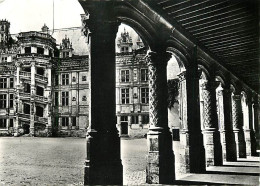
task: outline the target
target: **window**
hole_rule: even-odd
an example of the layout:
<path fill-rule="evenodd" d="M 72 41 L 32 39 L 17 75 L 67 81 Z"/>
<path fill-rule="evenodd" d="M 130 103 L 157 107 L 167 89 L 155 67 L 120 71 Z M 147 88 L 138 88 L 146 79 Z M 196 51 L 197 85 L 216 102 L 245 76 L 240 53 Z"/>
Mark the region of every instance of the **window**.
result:
<path fill-rule="evenodd" d="M 0 108 L 6 108 L 6 103 L 7 99 L 6 98 L 6 94 L 1 94 L 0 97 Z"/>
<path fill-rule="evenodd" d="M 69 92 L 62 92 L 62 106 L 68 106 L 69 104 Z"/>
<path fill-rule="evenodd" d="M 0 128 L 6 128 L 6 119 L 0 119 Z"/>
<path fill-rule="evenodd" d="M 72 122 L 72 126 L 76 126 L 76 117 L 71 117 Z"/>
<path fill-rule="evenodd" d="M 36 86 L 36 95 L 43 96 L 44 94 L 44 88 L 40 87 L 41 86 Z"/>
<path fill-rule="evenodd" d="M 141 88 L 141 102 L 146 104 L 149 103 L 149 88 Z"/>
<path fill-rule="evenodd" d="M 7 57 L 2 57 L 2 62 L 7 62 Z"/>
<path fill-rule="evenodd" d="M 129 82 L 129 70 L 122 70 L 121 73 L 121 81 L 124 82 Z"/>
<path fill-rule="evenodd" d="M 9 122 L 9 127 L 13 127 L 13 119 L 10 119 Z"/>
<path fill-rule="evenodd" d="M 69 74 L 62 74 L 62 85 L 68 85 L 69 83 Z"/>
<path fill-rule="evenodd" d="M 86 81 L 86 76 L 82 76 L 82 81 Z"/>
<path fill-rule="evenodd" d="M 0 78 L 0 88 L 7 88 L 7 78 Z"/>
<path fill-rule="evenodd" d="M 10 78 L 10 88 L 13 88 L 14 86 L 14 78 Z"/>
<path fill-rule="evenodd" d="M 149 115 L 143 115 L 142 118 L 142 123 L 145 124 L 149 124 Z"/>
<path fill-rule="evenodd" d="M 132 116 L 131 119 L 131 123 L 134 124 L 138 124 L 139 120 L 138 119 L 138 115 L 134 116 Z"/>
<path fill-rule="evenodd" d="M 127 88 L 125 89 L 121 89 L 121 94 L 122 104 L 128 104 L 129 102 L 129 89 Z"/>
<path fill-rule="evenodd" d="M 10 100 L 9 98 L 10 103 L 9 107 L 12 108 L 13 108 L 13 94 L 10 94 Z"/>
<path fill-rule="evenodd" d="M 59 104 L 59 99 L 58 92 L 55 92 L 55 99 L 54 97 L 55 101 L 55 106 L 58 106 Z"/>
<path fill-rule="evenodd" d="M 121 122 L 127 122 L 128 120 L 128 116 L 121 116 Z"/>
<path fill-rule="evenodd" d="M 44 49 L 40 47 L 37 47 L 37 54 L 44 54 Z"/>
<path fill-rule="evenodd" d="M 27 53 L 31 53 L 31 47 L 25 47 L 25 51 L 26 55 Z"/>
<path fill-rule="evenodd" d="M 148 81 L 148 69 L 141 69 L 141 81 Z"/>
<path fill-rule="evenodd" d="M 69 118 L 67 117 L 62 117 L 62 127 L 68 127 L 69 125 Z"/>
<path fill-rule="evenodd" d="M 59 84 L 59 75 L 55 75 L 55 85 L 58 86 Z"/>

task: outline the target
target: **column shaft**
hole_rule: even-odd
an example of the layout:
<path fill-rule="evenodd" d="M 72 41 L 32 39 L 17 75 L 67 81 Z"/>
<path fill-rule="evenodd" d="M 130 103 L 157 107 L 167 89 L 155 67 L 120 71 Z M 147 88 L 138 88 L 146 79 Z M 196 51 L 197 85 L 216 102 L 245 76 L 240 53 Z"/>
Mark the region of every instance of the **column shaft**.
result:
<path fill-rule="evenodd" d="M 90 57 L 90 88 L 89 125 L 86 138 L 86 145 L 87 153 L 85 162 L 84 183 L 86 185 L 121 185 L 123 182 L 122 166 L 120 156 L 120 140 L 116 126 L 116 120 L 115 116 L 116 111 L 115 102 L 115 39 L 118 25 L 113 14 L 113 3 L 105 1 L 99 1 L 94 4 L 93 2 L 89 4 L 85 2 L 91 19 L 85 16 L 82 19 L 84 28 L 83 29 L 84 34 L 88 37 Z"/>
<path fill-rule="evenodd" d="M 219 118 L 218 120 L 220 128 L 221 141 L 223 157 L 223 161 L 236 161 L 237 159 L 236 154 L 236 150 L 235 137 L 233 131 L 231 119 L 231 93 L 229 89 L 222 89 L 217 92 L 218 102 L 218 112 Z"/>
<path fill-rule="evenodd" d="M 174 162 L 174 157 L 172 147 L 172 139 L 171 134 L 168 127 L 168 121 L 167 98 L 167 85 L 166 68 L 170 55 L 165 52 L 157 53 L 153 52 L 149 52 L 146 59 L 147 59 L 149 72 L 149 110 L 150 124 L 149 131 L 147 135 L 148 153 L 147 157 L 146 178 L 146 182 L 150 184 L 168 184 L 172 183 L 175 179 Z"/>
<path fill-rule="evenodd" d="M 201 173 L 206 171 L 205 163 L 205 150 L 203 144 L 203 137 L 201 132 L 200 119 L 199 120 L 200 112 L 198 98 L 199 91 L 198 70 L 196 65 L 193 67 L 191 67 L 179 74 L 179 96 L 180 104 L 179 108 L 180 122 L 180 139 L 181 147 L 180 152 L 182 156 L 179 163 L 179 173 Z"/>
<path fill-rule="evenodd" d="M 243 127 L 242 109 L 241 102 L 241 95 L 239 94 L 237 95 L 233 95 L 232 98 L 232 115 L 233 129 L 235 137 L 236 146 L 237 152 L 237 157 L 240 158 L 246 158 L 246 151 L 244 135 L 242 127 Z"/>
<path fill-rule="evenodd" d="M 204 82 L 202 86 L 204 105 L 204 116 L 203 114 L 204 128 L 203 133 L 204 139 L 204 143 L 206 154 L 206 164 L 207 166 L 212 165 L 222 165 L 222 150 L 220 140 L 220 135 L 218 129 L 217 111 L 216 104 L 216 92 L 215 81 L 211 80 L 213 81 L 208 81 Z"/>

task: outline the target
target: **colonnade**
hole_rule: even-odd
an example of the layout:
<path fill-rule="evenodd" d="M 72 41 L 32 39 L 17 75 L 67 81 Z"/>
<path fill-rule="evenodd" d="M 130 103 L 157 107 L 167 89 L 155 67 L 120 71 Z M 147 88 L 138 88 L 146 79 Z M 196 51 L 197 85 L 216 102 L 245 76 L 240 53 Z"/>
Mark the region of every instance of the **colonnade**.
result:
<path fill-rule="evenodd" d="M 253 105 L 247 96 L 247 105 L 248 117 L 255 117 L 248 120 L 248 125 L 243 127 L 243 117 L 241 97 L 237 88 L 231 92 L 231 83 L 225 82 L 225 86 L 216 92 L 217 85 L 216 80 L 215 70 L 210 71 L 200 82 L 201 74 L 198 64 L 198 55 L 197 46 L 189 45 L 189 49 L 182 55 L 175 51 L 171 51 L 173 55 L 181 56 L 177 59 L 184 65 L 179 76 L 179 97 L 180 139 L 181 146 L 180 153 L 182 157 L 179 163 L 182 168 L 181 172 L 192 173 L 201 173 L 206 171 L 206 166 L 215 165 L 222 165 L 223 161 L 236 161 L 237 157 L 246 157 L 254 154 L 254 134 L 257 123 L 257 94 Z M 110 1 L 95 4 L 90 1 L 81 1 L 87 15 L 82 16 L 83 30 L 88 42 L 90 55 L 90 90 L 89 123 L 86 140 L 86 155 L 84 180 L 85 184 L 123 184 L 123 172 L 120 156 L 120 139 L 116 128 L 115 105 L 115 39 L 118 28 L 119 22 L 115 12 L 114 3 Z M 168 50 L 167 41 L 156 36 L 150 44 L 150 49 L 146 57 L 149 70 L 149 107 L 150 127 L 147 136 L 147 149 L 148 147 L 146 174 L 146 182 L 154 184 L 167 184 L 174 183 L 175 177 L 175 166 L 176 162 L 172 148 L 172 137 L 168 127 L 167 104 L 167 84 L 166 71 L 167 63 L 171 56 Z M 200 109 L 199 93 L 203 96 L 203 109 Z M 136 25 L 132 19 L 118 17 Z M 141 29 L 138 32 L 145 35 L 145 31 Z M 202 119 L 200 117 L 200 110 L 203 110 Z"/>

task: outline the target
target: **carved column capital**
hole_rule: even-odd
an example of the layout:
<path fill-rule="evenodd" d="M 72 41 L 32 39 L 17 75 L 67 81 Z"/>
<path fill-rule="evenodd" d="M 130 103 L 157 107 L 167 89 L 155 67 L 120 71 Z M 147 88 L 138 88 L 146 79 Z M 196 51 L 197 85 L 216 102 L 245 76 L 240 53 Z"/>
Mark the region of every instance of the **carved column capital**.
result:
<path fill-rule="evenodd" d="M 180 82 L 186 80 L 186 71 L 183 71 L 177 75 L 179 78 L 179 80 Z"/>
<path fill-rule="evenodd" d="M 165 68 L 166 67 L 168 62 L 172 56 L 172 54 L 168 52 L 164 51 L 166 52 L 160 52 L 148 51 L 146 56 L 145 57 L 146 61 L 148 66 L 157 66 L 155 67 L 160 68 L 162 65 L 162 68 Z"/>

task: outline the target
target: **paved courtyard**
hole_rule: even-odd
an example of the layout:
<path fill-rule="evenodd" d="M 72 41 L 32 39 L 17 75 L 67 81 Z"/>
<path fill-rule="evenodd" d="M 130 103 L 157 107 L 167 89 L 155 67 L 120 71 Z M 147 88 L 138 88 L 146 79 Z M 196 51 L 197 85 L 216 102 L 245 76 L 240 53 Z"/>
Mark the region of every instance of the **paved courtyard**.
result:
<path fill-rule="evenodd" d="M 83 174 L 85 151 L 85 138 L 40 138 L 20 137 L 16 138 L 12 137 L 2 137 L 0 140 L 0 185 L 83 185 Z M 232 162 L 226 163 L 222 166 L 208 168 L 206 174 L 189 174 L 177 176 L 177 184 L 195 185 L 202 184 L 231 184 L 254 185 L 259 185 L 259 158 L 255 157 L 251 157 L 246 159 L 241 159 L 237 162 Z M 147 149 L 146 146 L 146 139 L 121 139 L 121 156 L 124 169 L 124 185 L 136 185 L 145 184 L 145 170 Z M 175 159 L 179 158 L 177 151 L 175 151 Z M 174 147 L 178 148 L 178 142 L 174 142 Z"/>
<path fill-rule="evenodd" d="M 17 138 L 11 137 L 2 137 L 0 140 L 0 184 L 9 185 L 57 185 L 72 184 L 79 185 L 83 183 L 83 174 L 85 151 L 85 138 L 39 138 L 21 137 Z M 145 183 L 145 167 L 146 143 L 146 139 L 137 139 L 133 140 L 122 140 L 122 153 L 121 153 L 124 170 L 124 184 L 133 184 L 142 182 Z"/>

